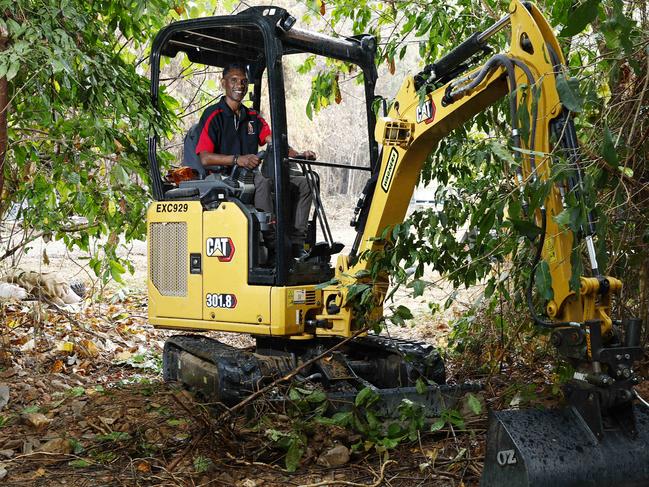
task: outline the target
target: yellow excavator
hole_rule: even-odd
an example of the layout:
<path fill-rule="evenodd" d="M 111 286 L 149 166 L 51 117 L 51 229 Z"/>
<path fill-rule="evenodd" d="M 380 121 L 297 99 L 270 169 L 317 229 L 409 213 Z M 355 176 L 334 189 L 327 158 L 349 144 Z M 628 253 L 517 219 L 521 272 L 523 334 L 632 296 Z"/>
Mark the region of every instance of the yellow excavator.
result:
<path fill-rule="evenodd" d="M 162 178 L 157 158 L 158 135 L 149 138 L 149 161 L 153 201 L 147 213 L 149 322 L 156 327 L 186 331 L 167 340 L 163 358 L 164 377 L 200 391 L 207 399 L 233 406 L 265 384 L 307 362 L 298 379 L 325 389 L 330 402 L 344 408 L 365 387 L 376 391 L 386 412 L 407 398 L 424 405 L 431 415 L 439 414 L 448 399 L 473 386 L 445 386 L 444 363 L 431 345 L 365 333 L 354 336 L 366 326 L 349 297 L 355 284 L 371 284 L 377 306 L 372 313 L 380 317 L 387 285 L 367 283 L 367 252 L 381 250 L 383 230 L 402 222 L 425 160 L 441 139 L 498 100 L 507 98 L 511 112 L 513 157 L 520 161 L 519 182 L 549 179 L 553 157 L 558 153 L 571 165 L 573 177 L 554 187 L 534 217 L 540 230 L 534 269 L 542 258 L 550 268 L 553 295 L 542 318 L 534 311 L 531 283 L 528 292 L 529 309 L 536 325 L 550 330 L 552 343 L 576 371 L 565 387 L 566 407 L 558 410 L 491 411 L 482 486 L 649 486 L 649 409 L 633 388 L 641 380 L 632 367 L 642 356 L 640 319 L 611 319 L 611 300 L 623 287 L 619 279 L 601 274 L 593 242 L 594 225 L 591 220 L 577 236 L 553 219 L 563 210 L 567 192 L 582 192 L 577 139 L 571 114 L 560 100 L 557 84 L 565 62 L 554 32 L 534 4 L 513 0 L 507 15 L 487 29 L 473 34 L 452 51 L 415 75 L 406 77 L 388 113 L 376 120 L 374 104 L 376 39 L 369 35 L 335 38 L 301 29 L 285 9 L 267 6 L 250 8 L 238 14 L 175 22 L 157 33 L 151 52 L 151 94 L 154 107 L 158 107 L 161 57 L 183 54 L 192 62 L 217 68 L 241 61 L 247 66 L 253 108 L 259 111 L 265 82 L 273 131 L 264 164 L 273 180 L 275 215 L 262 212 L 252 206 L 253 187 L 247 174 L 209 174 L 202 178 L 171 182 Z M 289 158 L 282 58 L 299 53 L 314 54 L 356 65 L 363 74 L 369 152 L 364 166 Z M 352 223 L 358 233 L 350 252 L 340 254 L 342 245 L 334 241 L 319 196 L 318 165 L 367 172 L 367 180 Z M 309 182 L 315 206 L 304 256 L 294 260 L 286 232 L 291 225 L 289 173 L 298 164 Z M 584 238 L 591 275 L 581 277 L 579 291 L 571 290 L 571 254 L 575 238 Z M 254 350 L 240 350 L 195 332 L 210 330 L 250 334 L 256 339 Z M 494 55 L 488 40 L 508 29 L 509 49 Z M 517 124 L 518 106 L 527 103 L 530 129 L 526 138 Z M 276 261 L 268 259 L 267 231 L 275 224 Z M 520 85 L 534 86 L 538 97 L 523 97 Z M 319 360 L 311 360 L 338 344 L 336 351 Z M 421 379 L 429 385 L 424 392 L 415 386 Z"/>

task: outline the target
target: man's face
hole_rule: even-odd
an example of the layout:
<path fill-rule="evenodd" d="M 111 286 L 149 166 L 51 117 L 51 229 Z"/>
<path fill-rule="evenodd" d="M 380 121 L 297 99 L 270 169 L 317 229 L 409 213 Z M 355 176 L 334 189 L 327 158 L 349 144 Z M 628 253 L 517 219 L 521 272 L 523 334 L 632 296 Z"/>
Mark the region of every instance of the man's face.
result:
<path fill-rule="evenodd" d="M 248 81 L 245 71 L 238 69 L 231 69 L 222 79 L 221 83 L 227 98 L 238 103 L 242 102 L 248 90 Z"/>

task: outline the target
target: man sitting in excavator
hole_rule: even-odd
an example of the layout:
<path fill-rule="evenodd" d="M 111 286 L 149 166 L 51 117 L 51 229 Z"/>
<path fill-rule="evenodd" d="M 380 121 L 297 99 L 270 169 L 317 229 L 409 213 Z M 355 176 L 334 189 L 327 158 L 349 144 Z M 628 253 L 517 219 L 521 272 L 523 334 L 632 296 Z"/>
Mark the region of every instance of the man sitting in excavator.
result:
<path fill-rule="evenodd" d="M 242 103 L 248 91 L 249 81 L 246 72 L 246 66 L 241 63 L 231 63 L 224 68 L 221 84 L 225 94 L 218 103 L 205 109 L 198 125 L 198 139 L 195 152 L 199 157 L 201 166 L 211 172 L 223 173 L 236 166 L 249 170 L 254 174 L 254 206 L 263 211 L 273 214 L 272 181 L 261 173 L 258 169 L 262 161 L 257 154 L 258 148 L 271 142 L 271 128 L 258 112 L 247 107 Z M 290 184 L 292 224 L 290 238 L 293 257 L 299 258 L 305 254 L 304 246 L 307 233 L 308 219 L 312 202 L 311 190 L 305 176 L 297 175 L 292 171 L 290 177 Z M 299 153 L 289 146 L 288 157 L 315 161 L 316 156 L 314 152 L 309 150 Z M 269 232 L 269 249 L 271 256 L 274 252 L 274 232 Z"/>

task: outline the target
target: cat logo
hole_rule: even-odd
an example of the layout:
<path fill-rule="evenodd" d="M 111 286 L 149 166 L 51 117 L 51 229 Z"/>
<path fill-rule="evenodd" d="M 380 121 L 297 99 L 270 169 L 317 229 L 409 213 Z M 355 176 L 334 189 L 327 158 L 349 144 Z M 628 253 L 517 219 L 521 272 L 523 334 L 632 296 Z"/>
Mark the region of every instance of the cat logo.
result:
<path fill-rule="evenodd" d="M 416 119 L 417 123 L 425 122 L 427 124 L 431 123 L 434 119 L 436 110 L 436 108 L 432 100 L 428 99 L 423 104 L 418 106 L 416 110 Z"/>
<path fill-rule="evenodd" d="M 217 257 L 220 262 L 230 262 L 232 259 L 235 252 L 235 247 L 230 237 L 213 237 L 206 240 L 206 255 L 209 257 Z"/>

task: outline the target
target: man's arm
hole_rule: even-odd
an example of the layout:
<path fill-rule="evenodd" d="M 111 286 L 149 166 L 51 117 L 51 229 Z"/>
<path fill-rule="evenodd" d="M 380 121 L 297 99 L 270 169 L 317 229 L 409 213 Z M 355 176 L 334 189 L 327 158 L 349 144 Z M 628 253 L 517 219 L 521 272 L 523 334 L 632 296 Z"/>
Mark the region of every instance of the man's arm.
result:
<path fill-rule="evenodd" d="M 229 166 L 231 167 L 235 165 L 251 170 L 256 168 L 260 163 L 259 158 L 254 154 L 249 154 L 236 156 L 224 154 L 219 154 L 206 151 L 201 151 L 199 155 L 201 163 L 204 167 L 213 166 Z"/>
<path fill-rule="evenodd" d="M 316 160 L 316 155 L 314 151 L 308 150 L 302 152 L 298 152 L 289 145 L 288 152 L 288 156 L 292 158 L 304 159 L 309 160 Z M 272 138 L 271 133 L 264 139 L 264 144 L 270 143 Z"/>

